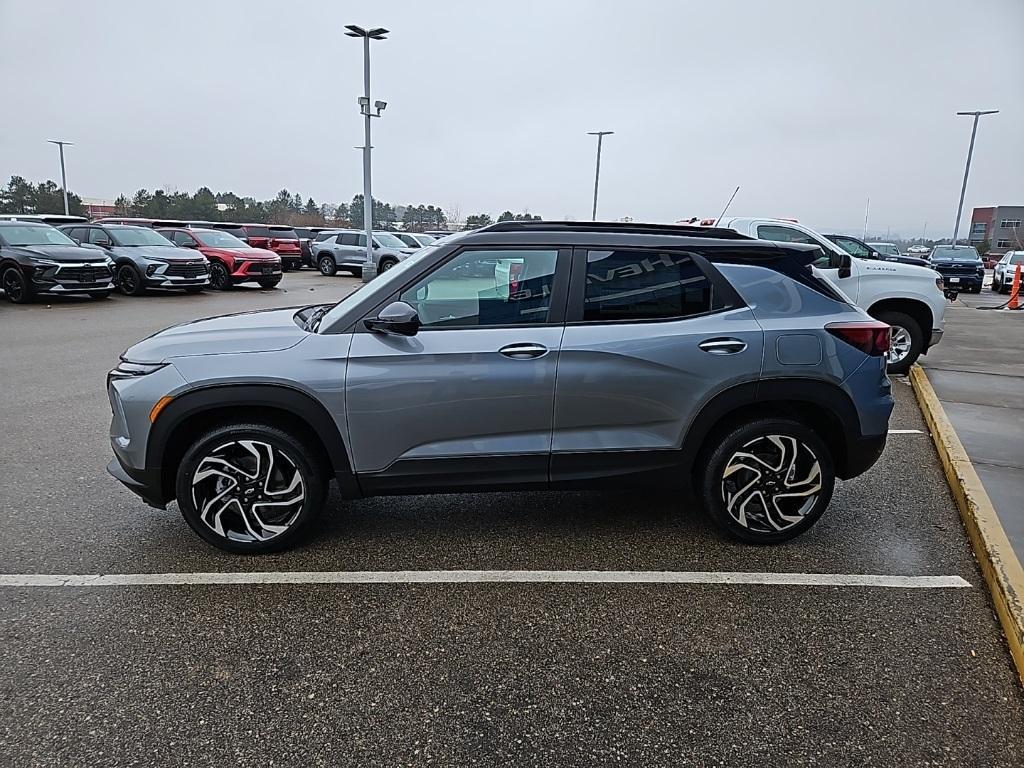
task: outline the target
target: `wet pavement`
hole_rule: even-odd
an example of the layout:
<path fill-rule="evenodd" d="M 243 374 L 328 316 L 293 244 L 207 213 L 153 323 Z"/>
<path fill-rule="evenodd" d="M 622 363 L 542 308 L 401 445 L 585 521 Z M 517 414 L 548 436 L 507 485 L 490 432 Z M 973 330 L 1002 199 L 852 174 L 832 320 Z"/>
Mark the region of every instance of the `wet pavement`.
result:
<path fill-rule="evenodd" d="M 102 379 L 123 348 L 153 330 L 198 316 L 335 299 L 359 283 L 305 273 L 285 275 L 285 289 L 16 307 L 0 305 L 4 327 L 0 507 L 0 573 L 136 573 L 238 571 L 509 569 L 734 571 L 961 576 L 972 585 L 962 589 L 900 589 L 827 586 L 660 584 L 391 584 L 0 588 L 0 766 L 375 765 L 1021 765 L 1024 760 L 1024 698 L 920 412 L 905 380 L 894 381 L 897 407 L 890 427 L 916 431 L 892 436 L 880 463 L 865 476 L 839 484 L 831 508 L 811 532 L 784 546 L 753 548 L 722 539 L 686 501 L 668 494 L 522 493 L 383 498 L 343 502 L 333 494 L 320 533 L 294 551 L 255 559 L 213 551 L 192 534 L 175 510 L 151 511 L 106 474 L 108 410 Z"/>

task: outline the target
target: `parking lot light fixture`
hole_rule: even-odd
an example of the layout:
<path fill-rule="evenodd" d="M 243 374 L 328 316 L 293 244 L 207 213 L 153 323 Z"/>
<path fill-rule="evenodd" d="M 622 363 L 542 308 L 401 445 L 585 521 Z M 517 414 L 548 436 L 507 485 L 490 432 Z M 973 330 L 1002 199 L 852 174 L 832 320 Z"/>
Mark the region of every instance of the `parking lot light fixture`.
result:
<path fill-rule="evenodd" d="M 588 135 L 593 135 L 597 136 L 597 149 L 596 164 L 595 179 L 593 203 L 592 214 L 592 221 L 596 220 L 599 181 L 602 141 L 604 136 L 613 134 L 613 131 L 598 131 L 596 132 L 588 132 Z"/>
<path fill-rule="evenodd" d="M 952 246 L 957 246 L 959 228 L 963 207 L 975 141 L 979 119 L 983 115 L 996 114 L 1000 110 L 984 110 L 980 111 L 963 111 L 955 113 L 959 116 L 974 116 L 971 136 L 964 175 L 962 184 L 953 236 Z"/>
<path fill-rule="evenodd" d="M 373 202 L 371 186 L 371 117 L 379 117 L 388 104 L 383 101 L 375 101 L 371 109 L 370 84 L 370 40 L 384 40 L 389 31 L 383 28 L 365 29 L 356 25 L 347 25 L 345 35 L 363 39 L 364 49 L 364 95 L 358 99 L 360 111 L 364 118 L 365 139 L 363 148 L 363 192 L 364 226 L 366 241 L 366 253 L 362 273 L 362 282 L 368 282 L 376 276 L 376 266 L 373 259 Z"/>
<path fill-rule="evenodd" d="M 64 214 L 69 216 L 69 206 L 66 179 L 64 152 L 64 146 L 73 146 L 73 143 L 59 140 L 48 140 L 48 143 L 56 144 L 59 148 L 61 171 Z"/>

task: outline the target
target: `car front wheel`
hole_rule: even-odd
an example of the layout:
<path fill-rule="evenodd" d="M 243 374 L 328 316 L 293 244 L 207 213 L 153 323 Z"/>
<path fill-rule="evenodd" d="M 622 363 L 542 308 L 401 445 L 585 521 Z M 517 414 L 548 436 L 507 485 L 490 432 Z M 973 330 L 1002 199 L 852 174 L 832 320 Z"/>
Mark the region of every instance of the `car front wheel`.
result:
<path fill-rule="evenodd" d="M 216 290 L 226 290 L 232 287 L 231 279 L 227 269 L 224 265 L 218 262 L 214 262 L 210 263 L 209 286 Z"/>
<path fill-rule="evenodd" d="M 19 267 L 10 266 L 5 269 L 0 277 L 0 284 L 3 288 L 6 296 L 9 301 L 17 304 L 26 303 L 30 301 L 32 297 L 31 287 Z"/>
<path fill-rule="evenodd" d="M 128 264 L 124 264 L 117 270 L 117 284 L 120 291 L 125 295 L 136 296 L 142 295 L 145 291 L 145 287 L 143 279 L 140 272 L 134 265 Z"/>
<path fill-rule="evenodd" d="M 255 554 L 280 550 L 291 546 L 310 526 L 320 512 L 326 496 L 327 476 L 310 447 L 304 440 L 276 427 L 250 423 L 221 426 L 199 437 L 186 452 L 177 470 L 176 497 L 184 518 L 191 528 L 208 543 L 229 552 Z"/>
<path fill-rule="evenodd" d="M 700 485 L 704 507 L 715 524 L 728 534 L 743 541 L 756 544 L 771 544 L 789 540 L 810 528 L 826 510 L 834 489 L 835 473 L 831 455 L 823 440 L 810 428 L 799 422 L 782 418 L 762 418 L 715 436 L 714 448 L 705 457 L 704 474 Z"/>

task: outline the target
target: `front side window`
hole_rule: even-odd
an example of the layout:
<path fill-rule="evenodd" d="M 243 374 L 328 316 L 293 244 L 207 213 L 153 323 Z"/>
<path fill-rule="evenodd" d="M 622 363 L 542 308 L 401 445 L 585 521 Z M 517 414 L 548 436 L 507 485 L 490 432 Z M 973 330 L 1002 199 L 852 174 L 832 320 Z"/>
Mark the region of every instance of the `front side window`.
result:
<path fill-rule="evenodd" d="M 622 250 L 592 250 L 587 253 L 586 277 L 583 320 L 588 321 L 656 320 L 687 317 L 707 312 L 714 308 L 712 285 L 706 276 L 689 255 L 683 253 Z"/>
<path fill-rule="evenodd" d="M 399 299 L 415 307 L 423 327 L 476 327 L 547 323 L 557 260 L 557 250 L 501 250 L 470 250 L 463 252 L 403 292 Z"/>
<path fill-rule="evenodd" d="M 91 244 L 108 246 L 112 245 L 112 240 L 106 230 L 97 227 L 89 228 L 89 233 L 88 242 Z"/>
<path fill-rule="evenodd" d="M 850 238 L 839 237 L 832 240 L 851 255 L 859 258 L 866 259 L 870 258 L 870 250 L 858 241 Z"/>

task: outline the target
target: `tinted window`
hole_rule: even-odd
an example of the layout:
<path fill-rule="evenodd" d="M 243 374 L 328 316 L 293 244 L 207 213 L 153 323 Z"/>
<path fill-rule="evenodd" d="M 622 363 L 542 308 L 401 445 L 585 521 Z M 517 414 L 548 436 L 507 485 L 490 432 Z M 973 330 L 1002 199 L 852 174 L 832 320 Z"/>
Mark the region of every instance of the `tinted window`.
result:
<path fill-rule="evenodd" d="M 89 228 L 89 235 L 88 242 L 92 244 L 109 246 L 113 243 L 108 233 L 103 229 L 97 227 Z"/>
<path fill-rule="evenodd" d="M 220 230 L 227 232 L 239 238 L 245 238 L 247 235 L 243 227 L 234 225 L 214 225 L 214 228 Z"/>
<path fill-rule="evenodd" d="M 396 236 L 407 246 L 419 249 L 420 245 L 416 239 L 412 235 L 406 234 L 400 234 Z"/>
<path fill-rule="evenodd" d="M 309 239 L 312 235 L 311 230 L 303 228 L 295 228 L 294 232 L 298 238 Z"/>
<path fill-rule="evenodd" d="M 176 244 L 183 246 L 189 246 L 193 245 L 195 241 L 193 240 L 192 236 L 185 232 L 181 231 L 176 231 L 171 234 L 172 241 Z M 169 233 L 160 233 L 166 235 Z"/>
<path fill-rule="evenodd" d="M 361 248 L 365 248 L 367 244 L 367 240 L 365 234 L 361 234 L 357 236 L 356 245 Z"/>
<path fill-rule="evenodd" d="M 270 237 L 270 231 L 268 227 L 262 226 L 247 226 L 245 229 L 249 237 L 257 237 L 266 238 Z"/>
<path fill-rule="evenodd" d="M 338 236 L 338 244 L 349 246 L 356 246 L 360 238 L 356 233 L 345 233 Z M 365 248 L 365 236 L 362 239 L 362 244 Z"/>
<path fill-rule="evenodd" d="M 80 227 L 76 227 L 67 231 L 67 233 L 70 237 L 79 241 L 80 242 L 86 242 L 88 232 L 88 228 Z"/>
<path fill-rule="evenodd" d="M 327 232 L 317 232 L 314 238 L 316 242 L 321 242 L 325 240 L 335 238 L 335 234 Z"/>
<path fill-rule="evenodd" d="M 679 318 L 706 312 L 712 309 L 712 287 L 707 278 L 689 255 L 667 252 L 618 250 L 614 251 L 589 251 L 587 256 L 584 321 L 602 321 Z"/>
<path fill-rule="evenodd" d="M 298 236 L 294 230 L 290 228 L 269 228 L 269 236 L 276 239 L 298 239 Z"/>
<path fill-rule="evenodd" d="M 539 323 L 546 322 L 557 259 L 557 250 L 470 250 L 460 254 L 402 293 L 400 299 L 415 307 L 425 327 L 468 327 Z"/>

